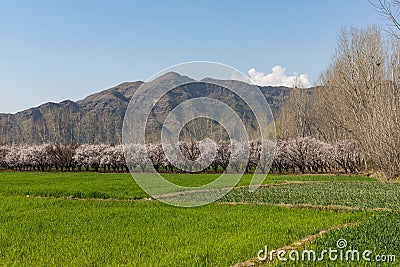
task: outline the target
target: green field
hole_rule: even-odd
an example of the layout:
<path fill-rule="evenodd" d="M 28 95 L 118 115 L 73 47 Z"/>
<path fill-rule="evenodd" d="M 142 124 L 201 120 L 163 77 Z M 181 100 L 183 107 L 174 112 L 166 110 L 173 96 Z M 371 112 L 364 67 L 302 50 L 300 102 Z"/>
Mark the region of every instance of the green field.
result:
<path fill-rule="evenodd" d="M 305 250 L 312 250 L 317 252 L 315 261 L 289 261 L 284 262 L 276 260 L 271 264 L 267 264 L 274 266 L 398 266 L 398 256 L 400 249 L 400 244 L 397 233 L 400 231 L 400 212 L 388 212 L 376 214 L 363 223 L 353 227 L 331 232 L 320 238 L 307 243 L 303 248 L 299 250 L 300 255 Z M 319 262 L 318 258 L 321 254 L 321 250 L 330 248 L 338 250 L 337 256 L 338 260 L 335 262 L 330 261 L 327 255 Z M 336 242 L 340 239 L 345 239 L 348 245 L 342 249 L 343 253 L 342 260 Z M 360 253 L 353 258 L 352 254 L 348 254 L 348 260 L 346 260 L 346 250 L 356 250 Z M 367 250 L 372 251 L 368 256 L 369 261 L 362 260 L 362 253 Z M 257 266 L 264 266 L 264 263 L 261 263 Z"/>
<path fill-rule="evenodd" d="M 345 238 L 349 244 L 361 249 L 370 249 L 377 253 L 397 254 L 400 250 L 400 242 L 397 237 L 400 229 L 399 199 L 400 183 L 382 183 L 371 178 L 359 176 L 305 175 L 269 175 L 261 188 L 253 193 L 242 187 L 234 190 L 218 202 L 195 208 L 182 208 L 169 206 L 153 200 L 147 200 L 148 195 L 140 189 L 129 174 L 73 173 L 0 172 L 0 265 L 28 266 L 113 266 L 117 265 L 140 266 L 228 266 L 255 258 L 258 251 L 266 245 L 272 249 L 279 248 L 325 229 L 349 223 L 359 223 L 353 226 L 327 232 L 323 236 L 305 244 L 300 249 L 312 248 L 319 249 L 333 247 L 337 239 Z M 210 174 L 201 175 L 167 174 L 166 178 L 175 183 L 187 186 L 196 186 L 212 182 L 217 176 Z M 249 185 L 251 176 L 246 174 L 237 186 Z M 349 262 L 335 262 L 340 266 L 347 266 Z M 331 206 L 349 207 L 349 209 L 336 209 Z M 275 261 L 266 265 L 282 265 Z M 294 207 L 282 207 L 281 204 L 290 204 Z M 324 262 L 324 265 L 335 266 L 330 262 Z M 297 262 L 298 266 L 303 266 L 305 262 Z"/>
<path fill-rule="evenodd" d="M 28 195 L 46 197 L 67 197 L 74 196 L 78 198 L 104 198 L 127 199 L 140 199 L 148 196 L 135 182 L 130 174 L 100 173 L 91 172 L 63 173 L 51 172 L 53 173 L 26 172 L 0 172 L 0 195 L 7 196 L 11 196 L 15 195 L 24 196 Z M 264 182 L 266 184 L 282 183 L 286 181 L 375 181 L 373 178 L 360 176 L 345 176 L 319 175 L 268 175 Z M 165 178 L 174 183 L 179 185 L 191 187 L 205 185 L 215 180 L 219 174 L 194 174 L 190 175 L 174 174 L 162 174 Z M 246 173 L 238 184 L 238 186 L 244 186 L 249 184 L 252 176 Z M 135 175 L 141 175 L 140 173 Z"/>
<path fill-rule="evenodd" d="M 233 190 L 220 201 L 229 202 L 263 203 L 278 204 L 306 204 L 318 206 L 341 206 L 365 209 L 399 209 L 400 205 L 400 183 L 381 183 L 359 182 L 351 182 L 347 183 L 341 182 L 306 182 L 302 183 L 285 184 L 277 186 L 265 186 L 252 193 L 243 188 Z"/>

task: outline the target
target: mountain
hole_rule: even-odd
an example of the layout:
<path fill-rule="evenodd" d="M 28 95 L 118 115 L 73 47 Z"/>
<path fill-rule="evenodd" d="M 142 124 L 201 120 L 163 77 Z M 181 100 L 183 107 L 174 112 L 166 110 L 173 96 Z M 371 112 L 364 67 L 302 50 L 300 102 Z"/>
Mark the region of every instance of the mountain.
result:
<path fill-rule="evenodd" d="M 0 144 L 35 144 L 47 142 L 54 143 L 121 143 L 122 127 L 126 109 L 133 95 L 143 82 L 138 81 L 134 82 L 126 82 L 111 88 L 89 96 L 82 100 L 75 102 L 68 100 L 57 103 L 48 103 L 14 114 L 0 114 Z M 208 96 L 220 100 L 225 103 L 233 103 L 241 100 L 221 87 L 210 84 L 213 79 L 205 79 L 199 83 L 190 78 L 170 71 L 151 82 L 153 86 L 161 86 L 188 83 L 188 85 L 176 88 L 163 97 L 153 110 L 154 115 L 162 117 L 180 103 L 193 97 Z M 278 111 L 290 89 L 286 87 L 259 87 L 270 105 L 274 114 Z M 220 85 L 230 85 L 240 83 L 236 81 L 218 81 Z M 156 119 L 155 123 L 159 126 L 161 121 Z M 239 109 L 244 109 L 243 105 L 238 104 Z"/>

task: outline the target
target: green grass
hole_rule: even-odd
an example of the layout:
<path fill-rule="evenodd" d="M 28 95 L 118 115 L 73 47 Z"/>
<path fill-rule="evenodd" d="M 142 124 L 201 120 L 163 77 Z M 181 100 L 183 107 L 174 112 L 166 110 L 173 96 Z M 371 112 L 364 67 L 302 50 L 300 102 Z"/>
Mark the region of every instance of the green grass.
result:
<path fill-rule="evenodd" d="M 8 195 L 54 197 L 67 197 L 74 196 L 78 198 L 104 198 L 127 199 L 140 199 L 148 196 L 135 182 L 130 174 L 84 172 L 72 173 L 64 173 L 50 172 L 46 173 L 30 172 L 0 172 L 0 195 L 6 196 Z M 335 179 L 339 181 L 376 181 L 370 177 L 357 176 L 339 176 L 335 177 L 331 175 L 268 175 L 263 184 L 281 183 L 287 181 L 331 181 Z M 217 174 L 162 174 L 165 178 L 175 184 L 190 187 L 200 186 L 214 181 L 218 176 Z M 249 185 L 252 175 L 244 175 L 237 186 L 244 186 Z M 139 173 L 135 175 L 144 175 Z"/>
<path fill-rule="evenodd" d="M 356 226 L 330 232 L 323 237 L 307 245 L 306 248 L 332 248 L 338 238 L 345 238 L 349 244 L 360 249 L 367 247 L 377 253 L 396 254 L 400 249 L 398 239 L 400 214 L 396 212 L 344 211 L 323 210 L 307 208 L 287 208 L 269 205 L 229 205 L 222 201 L 285 204 L 335 205 L 364 208 L 387 208 L 398 210 L 400 203 L 400 183 L 381 183 L 372 178 L 363 176 L 303 175 L 268 175 L 264 183 L 272 186 L 259 188 L 256 192 L 250 194 L 247 188 L 237 188 L 226 196 L 220 202 L 196 208 L 177 208 L 154 201 L 138 200 L 147 197 L 129 174 L 106 174 L 90 172 L 70 173 L 0 172 L 0 265 L 29 266 L 67 265 L 72 266 L 113 266 L 118 265 L 141 266 L 227 266 L 256 257 L 258 251 L 266 246 L 270 248 L 278 248 L 332 226 L 350 222 L 362 222 Z M 170 182 L 189 187 L 200 186 L 214 181 L 219 175 L 213 174 L 163 174 Z M 251 175 L 244 175 L 238 186 L 245 186 L 250 183 Z M 322 263 L 331 267 L 331 261 Z M 76 196 L 75 200 L 65 197 Z"/>
<path fill-rule="evenodd" d="M 400 230 L 400 213 L 396 212 L 385 212 L 376 214 L 363 223 L 355 226 L 329 232 L 324 236 L 309 243 L 304 249 L 316 251 L 320 257 L 322 250 L 330 248 L 340 250 L 337 246 L 337 240 L 344 239 L 347 241 L 347 247 L 340 249 L 344 252 L 343 260 L 339 260 L 335 261 L 330 261 L 327 254 L 323 261 L 316 262 L 304 261 L 290 261 L 286 263 L 280 262 L 276 260 L 274 265 L 279 266 L 368 266 L 399 266 L 400 257 L 400 241 L 398 237 Z M 360 261 L 353 261 L 350 255 L 346 261 L 346 251 L 350 249 L 359 251 Z M 372 252 L 369 257 L 370 261 L 363 261 L 362 254 L 366 249 Z M 378 255 L 378 260 L 382 259 L 383 254 L 386 258 L 386 262 L 378 262 L 375 257 Z M 389 255 L 394 255 L 396 258 L 388 262 Z M 298 251 L 302 253 L 303 249 Z"/>
<path fill-rule="evenodd" d="M 358 181 L 373 182 L 378 181 L 374 178 L 365 176 L 349 175 L 340 175 L 336 176 L 327 174 L 327 175 L 314 174 L 308 175 L 288 175 L 272 174 L 268 174 L 264 180 L 263 184 L 270 184 L 281 183 L 289 181 L 338 181 L 345 182 Z M 176 184 L 183 186 L 191 186 L 191 187 L 204 185 L 213 181 L 218 178 L 219 174 L 188 174 L 184 175 L 180 174 L 162 174 L 166 179 Z M 252 174 L 244 174 L 242 178 L 236 186 L 245 186 L 249 185 L 252 178 Z"/>
<path fill-rule="evenodd" d="M 247 189 L 234 189 L 220 201 L 235 202 L 251 202 L 256 203 L 287 204 L 304 204 L 328 206 L 333 205 L 361 208 L 377 208 L 400 209 L 400 183 L 360 182 L 314 182 L 310 183 L 306 183 L 288 184 L 276 186 L 258 188 L 254 193 L 250 193 Z"/>
<path fill-rule="evenodd" d="M 32 196 L 51 197 L 67 197 L 74 196 L 78 198 L 106 198 L 129 199 L 139 199 L 148 196 L 135 182 L 129 174 L 117 174 L 87 173 L 83 172 L 75 173 L 49 173 L 27 172 L 2 172 L 0 175 L 0 195 L 6 196 L 15 195 L 24 196 L 28 195 Z"/>
<path fill-rule="evenodd" d="M 48 199 L 15 197 L 0 197 L 0 265 L 10 265 L 21 266 L 32 265 L 47 266 L 51 265 L 92 266 L 128 265 L 140 266 L 227 266 L 256 256 L 257 251 L 265 245 L 277 247 L 314 233 L 319 229 L 364 218 L 368 215 L 364 213 L 321 211 L 306 209 L 294 209 L 266 206 L 212 204 L 198 208 L 180 208 L 169 206 L 156 202 L 142 202 L 86 200 Z"/>
<path fill-rule="evenodd" d="M 359 181 L 368 182 L 375 182 L 378 180 L 374 178 L 373 177 L 357 175 L 345 175 L 317 174 L 295 175 L 290 175 L 284 174 L 286 175 L 274 174 L 269 174 L 266 179 L 268 181 L 326 181 L 349 182 Z"/>

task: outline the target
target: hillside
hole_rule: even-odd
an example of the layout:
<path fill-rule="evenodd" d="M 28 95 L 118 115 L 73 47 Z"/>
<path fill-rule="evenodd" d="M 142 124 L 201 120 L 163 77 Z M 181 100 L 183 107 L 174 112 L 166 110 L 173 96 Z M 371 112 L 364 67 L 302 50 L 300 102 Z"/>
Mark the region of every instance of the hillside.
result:
<path fill-rule="evenodd" d="M 14 114 L 0 114 L 0 144 L 17 144 L 21 143 L 34 144 L 46 142 L 57 143 L 120 143 L 123 120 L 127 107 L 132 96 L 143 83 L 139 81 L 134 82 L 126 82 L 111 88 L 89 96 L 82 100 L 75 102 L 68 100 L 57 103 L 48 103 Z M 176 88 L 167 97 L 166 105 L 157 105 L 153 113 L 158 114 L 169 111 L 179 103 L 191 98 L 201 96 L 207 96 L 218 99 L 226 103 L 235 101 L 234 97 L 225 91 L 217 88 L 207 83 L 196 83 L 195 85 Z M 290 89 L 285 87 L 259 87 L 265 96 L 274 114 L 279 109 Z M 192 82 L 190 78 L 174 73 L 168 73 L 151 82 L 162 84 L 173 79 L 180 79 L 186 82 Z M 237 81 L 225 81 L 234 84 Z"/>

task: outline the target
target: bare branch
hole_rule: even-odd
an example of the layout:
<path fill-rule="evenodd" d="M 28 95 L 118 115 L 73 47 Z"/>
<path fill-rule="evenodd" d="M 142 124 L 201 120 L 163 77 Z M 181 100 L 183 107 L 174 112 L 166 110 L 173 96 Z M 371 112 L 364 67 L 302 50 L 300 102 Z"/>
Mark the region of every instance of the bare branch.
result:
<path fill-rule="evenodd" d="M 379 15 L 383 16 L 382 17 L 390 22 L 389 27 L 389 32 L 394 36 L 399 39 L 400 39 L 400 0 L 376 0 L 378 1 L 369 0 L 369 1 L 375 8 Z"/>

